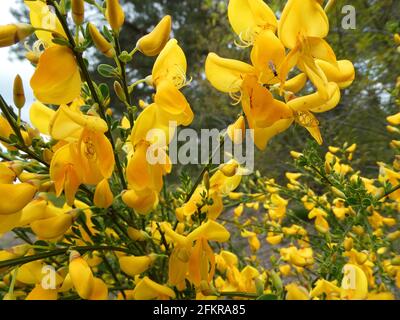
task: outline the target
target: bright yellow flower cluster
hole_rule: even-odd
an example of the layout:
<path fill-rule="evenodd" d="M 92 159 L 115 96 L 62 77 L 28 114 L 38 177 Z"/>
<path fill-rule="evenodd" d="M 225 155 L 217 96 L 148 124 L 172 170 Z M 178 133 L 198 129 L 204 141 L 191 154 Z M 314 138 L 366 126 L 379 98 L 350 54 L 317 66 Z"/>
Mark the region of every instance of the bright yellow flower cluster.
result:
<path fill-rule="evenodd" d="M 238 47 L 252 47 L 250 55 L 251 64 L 235 60 L 222 58 L 213 52 L 209 54 L 206 61 L 206 72 L 207 78 L 215 88 L 230 95 L 236 104 L 241 103 L 249 127 L 254 130 L 254 141 L 257 147 L 263 150 L 271 138 L 290 127 L 294 121 L 306 128 L 318 143 L 322 145 L 322 138 L 318 127 L 319 123 L 314 114 L 328 111 L 336 107 L 340 100 L 340 90 L 349 86 L 355 78 L 354 64 L 347 60 L 337 60 L 334 51 L 324 39 L 329 33 L 329 21 L 319 1 L 313 0 L 289 0 L 283 9 L 279 22 L 273 12 L 263 0 L 229 0 L 228 15 L 230 24 L 240 40 Z M 301 96 L 299 92 L 305 87 L 308 79 L 316 90 L 314 93 Z"/>
<path fill-rule="evenodd" d="M 0 96 L 0 141 L 2 145 L 0 168 L 0 235 L 12 231 L 23 243 L 0 250 L 0 296 L 4 299 L 46 299 L 71 298 L 95 300 L 116 299 L 281 299 L 296 300 L 323 299 L 394 299 L 396 288 L 400 288 L 399 224 L 400 198 L 400 161 L 398 155 L 392 164 L 378 163 L 379 173 L 376 179 L 362 175 L 352 161 L 358 145 L 329 146 L 323 158 L 313 144 L 302 152 L 290 151 L 297 169 L 286 173 L 287 184 L 283 185 L 256 172 L 250 175 L 234 158 L 218 166 L 208 162 L 194 182 L 182 175 L 180 186 L 166 186 L 165 176 L 173 170 L 168 147 L 178 127 L 192 124 L 194 114 L 181 89 L 189 84 L 186 57 L 176 39 L 170 39 L 172 17 L 164 16 L 151 32 L 139 38 L 130 53 L 120 48 L 119 37 L 124 31 L 125 12 L 118 0 L 105 0 L 102 6 L 79 0 L 68 2 L 25 0 L 31 23 L 0 26 L 0 46 L 10 46 L 35 33 L 37 39 L 25 55 L 36 69 L 30 83 L 36 99 L 29 109 L 30 125 L 20 118 L 26 101 L 21 77 L 16 76 L 13 89 L 13 101 L 18 114 Z M 350 61 L 338 60 L 325 39 L 329 30 L 329 22 L 320 0 L 288 0 L 279 19 L 263 0 L 229 0 L 228 19 L 238 38 L 238 47 L 251 47 L 251 64 L 208 54 L 205 67 L 206 75 L 212 85 L 242 105 L 243 113 L 227 128 L 226 133 L 235 144 L 242 144 L 246 123 L 254 132 L 254 142 L 260 150 L 265 148 L 270 138 L 297 122 L 308 130 L 319 144 L 323 142 L 314 113 L 326 112 L 339 105 L 340 89 L 348 87 L 354 79 L 354 67 Z M 114 92 L 125 114 L 115 120 L 113 96 L 105 83 L 98 84 L 92 80 L 86 50 L 95 47 L 107 62 L 97 68 L 100 75 L 112 79 Z M 156 58 L 150 75 L 143 79 L 131 79 L 127 69 L 131 60 L 139 53 Z M 87 5 L 108 23 L 101 31 L 84 16 Z M 146 101 L 134 101 L 134 92 L 138 84 L 146 84 L 153 93 Z M 390 132 L 399 133 L 400 113 L 388 118 Z M 73 18 L 75 33 L 68 24 L 68 14 Z M 398 151 L 400 142 L 394 139 L 390 145 Z M 299 94 L 312 87 L 315 93 Z M 329 0 L 326 9 L 334 4 Z"/>

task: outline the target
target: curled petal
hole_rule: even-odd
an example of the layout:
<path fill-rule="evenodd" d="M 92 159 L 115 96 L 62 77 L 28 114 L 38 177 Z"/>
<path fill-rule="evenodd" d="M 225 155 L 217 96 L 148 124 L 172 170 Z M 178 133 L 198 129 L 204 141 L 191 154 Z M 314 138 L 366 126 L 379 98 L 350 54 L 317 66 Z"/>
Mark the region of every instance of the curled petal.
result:
<path fill-rule="evenodd" d="M 243 80 L 244 75 L 249 74 L 255 73 L 254 67 L 246 63 L 237 60 L 221 58 L 216 53 L 211 53 L 207 56 L 205 67 L 206 77 L 214 87 L 220 91 L 230 93 L 239 91 L 241 87 Z"/>

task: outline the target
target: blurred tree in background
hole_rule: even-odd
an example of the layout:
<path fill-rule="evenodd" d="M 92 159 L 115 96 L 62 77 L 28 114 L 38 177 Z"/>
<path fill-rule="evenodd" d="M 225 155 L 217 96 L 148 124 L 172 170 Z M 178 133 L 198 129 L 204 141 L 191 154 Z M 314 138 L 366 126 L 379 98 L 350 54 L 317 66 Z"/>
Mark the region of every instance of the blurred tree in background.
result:
<path fill-rule="evenodd" d="M 386 116 L 396 112 L 396 103 L 393 94 L 397 78 L 400 74 L 399 54 L 393 40 L 393 33 L 400 31 L 400 0 L 337 0 L 334 6 L 328 14 L 331 22 L 331 31 L 327 39 L 340 59 L 352 60 L 356 68 L 356 79 L 352 86 L 343 91 L 340 105 L 333 110 L 318 116 L 324 141 L 324 148 L 330 145 L 342 145 L 345 141 L 358 144 L 359 162 L 356 167 L 371 175 L 377 170 L 376 161 L 390 161 L 393 155 L 388 145 L 393 137 L 386 132 Z M 240 111 L 240 106 L 232 106 L 229 96 L 220 93 L 209 85 L 204 75 L 204 62 L 208 52 L 217 52 L 220 56 L 249 61 L 249 50 L 238 49 L 234 44 L 235 36 L 230 28 L 227 16 L 227 0 L 120 0 L 126 7 L 126 23 L 122 32 L 122 47 L 127 50 L 131 50 L 141 36 L 145 34 L 167 13 L 173 17 L 173 33 L 186 53 L 188 62 L 188 73 L 193 79 L 192 84 L 183 90 L 195 113 L 194 128 L 226 128 Z M 265 151 L 256 153 L 256 168 L 268 176 L 277 177 L 291 168 L 287 165 L 290 149 L 301 149 L 309 138 L 307 131 L 299 126 L 294 126 L 273 139 Z M 141 79 L 150 73 L 153 59 L 136 54 L 128 67 L 130 80 Z M 356 11 L 356 29 L 342 29 L 342 20 L 346 13 L 341 13 L 344 5 L 353 5 Z M 268 5 L 279 14 L 286 2 L 285 0 L 267 0 Z M 139 87 L 134 91 L 136 104 L 144 95 L 144 90 L 151 90 L 146 87 Z M 24 10 L 16 7 L 14 14 L 26 20 Z M 122 112 L 123 105 L 116 104 L 112 106 L 116 112 Z M 91 12 L 87 18 L 91 21 L 96 20 L 96 12 Z M 176 170 L 181 170 L 178 165 Z"/>

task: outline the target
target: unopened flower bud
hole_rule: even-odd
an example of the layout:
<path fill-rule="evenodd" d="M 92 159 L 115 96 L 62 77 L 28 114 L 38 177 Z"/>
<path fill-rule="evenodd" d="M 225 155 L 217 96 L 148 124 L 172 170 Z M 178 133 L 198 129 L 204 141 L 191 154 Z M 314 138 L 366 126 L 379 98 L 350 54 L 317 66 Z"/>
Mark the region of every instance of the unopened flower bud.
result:
<path fill-rule="evenodd" d="M 90 23 L 88 24 L 89 32 L 93 41 L 93 42 L 99 51 L 103 53 L 106 57 L 113 58 L 115 55 L 115 51 L 111 44 L 107 41 L 95 26 Z"/>
<path fill-rule="evenodd" d="M 18 23 L 16 24 L 12 24 L 0 26 L 0 47 L 7 47 L 22 41 L 23 40 L 34 32 L 34 28 L 30 24 Z"/>
<path fill-rule="evenodd" d="M 123 102 L 127 101 L 126 100 L 126 96 L 124 91 L 121 85 L 118 81 L 115 81 L 114 84 L 114 90 L 118 98 Z"/>
<path fill-rule="evenodd" d="M 140 38 L 137 43 L 136 46 L 140 52 L 147 56 L 154 56 L 158 55 L 165 46 L 168 41 L 171 30 L 171 16 L 167 15 L 168 16 L 163 17 L 161 21 L 157 25 L 150 33 Z"/>
<path fill-rule="evenodd" d="M 353 247 L 353 239 L 349 237 L 346 237 L 343 244 L 344 248 L 346 251 L 350 251 Z"/>
<path fill-rule="evenodd" d="M 72 0 L 71 2 L 72 14 L 73 20 L 76 25 L 82 25 L 84 21 L 84 0 Z"/>
<path fill-rule="evenodd" d="M 114 31 L 119 32 L 124 22 L 125 16 L 124 12 L 119 2 L 119 0 L 106 0 L 106 17 L 111 27 Z"/>
<path fill-rule="evenodd" d="M 245 134 L 245 121 L 243 116 L 240 116 L 233 124 L 229 125 L 227 129 L 227 133 L 229 137 L 234 144 L 241 144 L 244 138 Z"/>
<path fill-rule="evenodd" d="M 206 171 L 203 175 L 203 181 L 204 185 L 208 191 L 210 188 L 210 180 L 208 171 Z"/>
<path fill-rule="evenodd" d="M 25 96 L 23 84 L 21 77 L 18 75 L 17 75 L 14 80 L 13 91 L 13 98 L 15 106 L 19 109 L 22 109 L 24 106 L 26 101 Z"/>

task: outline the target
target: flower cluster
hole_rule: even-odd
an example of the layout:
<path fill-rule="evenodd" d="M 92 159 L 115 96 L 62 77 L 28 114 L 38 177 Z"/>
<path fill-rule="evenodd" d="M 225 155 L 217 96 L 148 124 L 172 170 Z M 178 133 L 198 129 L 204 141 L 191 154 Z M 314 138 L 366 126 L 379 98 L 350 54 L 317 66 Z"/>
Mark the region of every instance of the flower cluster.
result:
<path fill-rule="evenodd" d="M 264 149 L 271 138 L 290 127 L 294 121 L 306 128 L 318 143 L 322 145 L 322 139 L 317 120 L 314 114 L 328 111 L 336 107 L 340 100 L 340 89 L 346 88 L 353 82 L 355 75 L 353 64 L 347 60 L 337 60 L 335 53 L 324 38 L 328 35 L 329 29 L 328 18 L 319 1 L 311 0 L 302 1 L 288 0 L 278 21 L 274 13 L 263 0 L 230 0 L 228 7 L 228 17 L 232 28 L 239 38 L 238 47 L 252 47 L 250 56 L 251 64 L 235 60 L 223 58 L 214 53 L 209 54 L 206 61 L 206 72 L 207 78 L 215 88 L 230 95 L 236 104 L 241 104 L 250 128 L 254 130 L 254 142 L 258 148 Z M 304 87 L 309 79 L 316 91 L 312 94 L 298 95 Z"/>
<path fill-rule="evenodd" d="M 195 116 L 181 89 L 189 84 L 186 57 L 176 39 L 170 39 L 173 18 L 167 15 L 147 34 L 139 38 L 131 51 L 124 51 L 119 42 L 125 20 L 124 8 L 118 0 L 92 1 L 24 0 L 30 14 L 30 24 L 0 25 L 0 47 L 9 46 L 35 36 L 32 47 L 25 43 L 26 57 L 35 69 L 30 85 L 37 100 L 29 108 L 29 124 L 20 117 L 26 102 L 22 79 L 17 75 L 13 88 L 13 107 L 0 96 L 0 158 L 0 234 L 14 235 L 18 242 L 0 251 L 0 296 L 4 299 L 83 299 L 94 300 L 117 299 L 225 299 L 393 299 L 400 284 L 399 228 L 400 192 L 400 164 L 398 155 L 392 165 L 379 163 L 379 176 L 375 179 L 363 175 L 353 163 L 356 144 L 328 147 L 325 157 L 321 157 L 319 147 L 313 142 L 302 152 L 290 151 L 296 165 L 286 175 L 286 185 L 256 172 L 250 175 L 233 156 L 225 163 L 216 165 L 209 161 L 195 180 L 183 172 L 177 185 L 168 185 L 165 176 L 173 170 L 168 146 L 179 126 L 190 126 Z M 269 139 L 295 122 L 306 128 L 320 145 L 322 141 L 315 113 L 326 112 L 338 105 L 342 89 L 348 87 L 355 78 L 353 63 L 338 59 L 325 39 L 330 28 L 326 12 L 334 3 L 329 0 L 324 11 L 321 0 L 288 0 L 279 19 L 263 0 L 229 0 L 228 19 L 238 38 L 237 45 L 244 48 L 251 47 L 250 64 L 209 54 L 204 71 L 212 85 L 242 105 L 243 112 L 219 137 L 222 146 L 227 135 L 235 145 L 243 144 L 246 125 L 254 130 L 254 144 L 261 149 L 265 149 Z M 130 64 L 137 54 L 156 58 L 150 75 L 143 79 L 131 79 Z M 105 62 L 95 69 L 107 82 L 97 84 L 92 78 L 90 49 L 95 49 Z M 89 7 L 106 24 L 100 29 L 84 16 Z M 138 84 L 145 84 L 152 93 L 145 101 L 136 98 Z M 388 117 L 390 132 L 399 133 L 400 115 Z M 123 109 L 123 115 L 114 114 L 118 103 Z M 394 139 L 390 145 L 398 151 L 400 142 Z"/>

